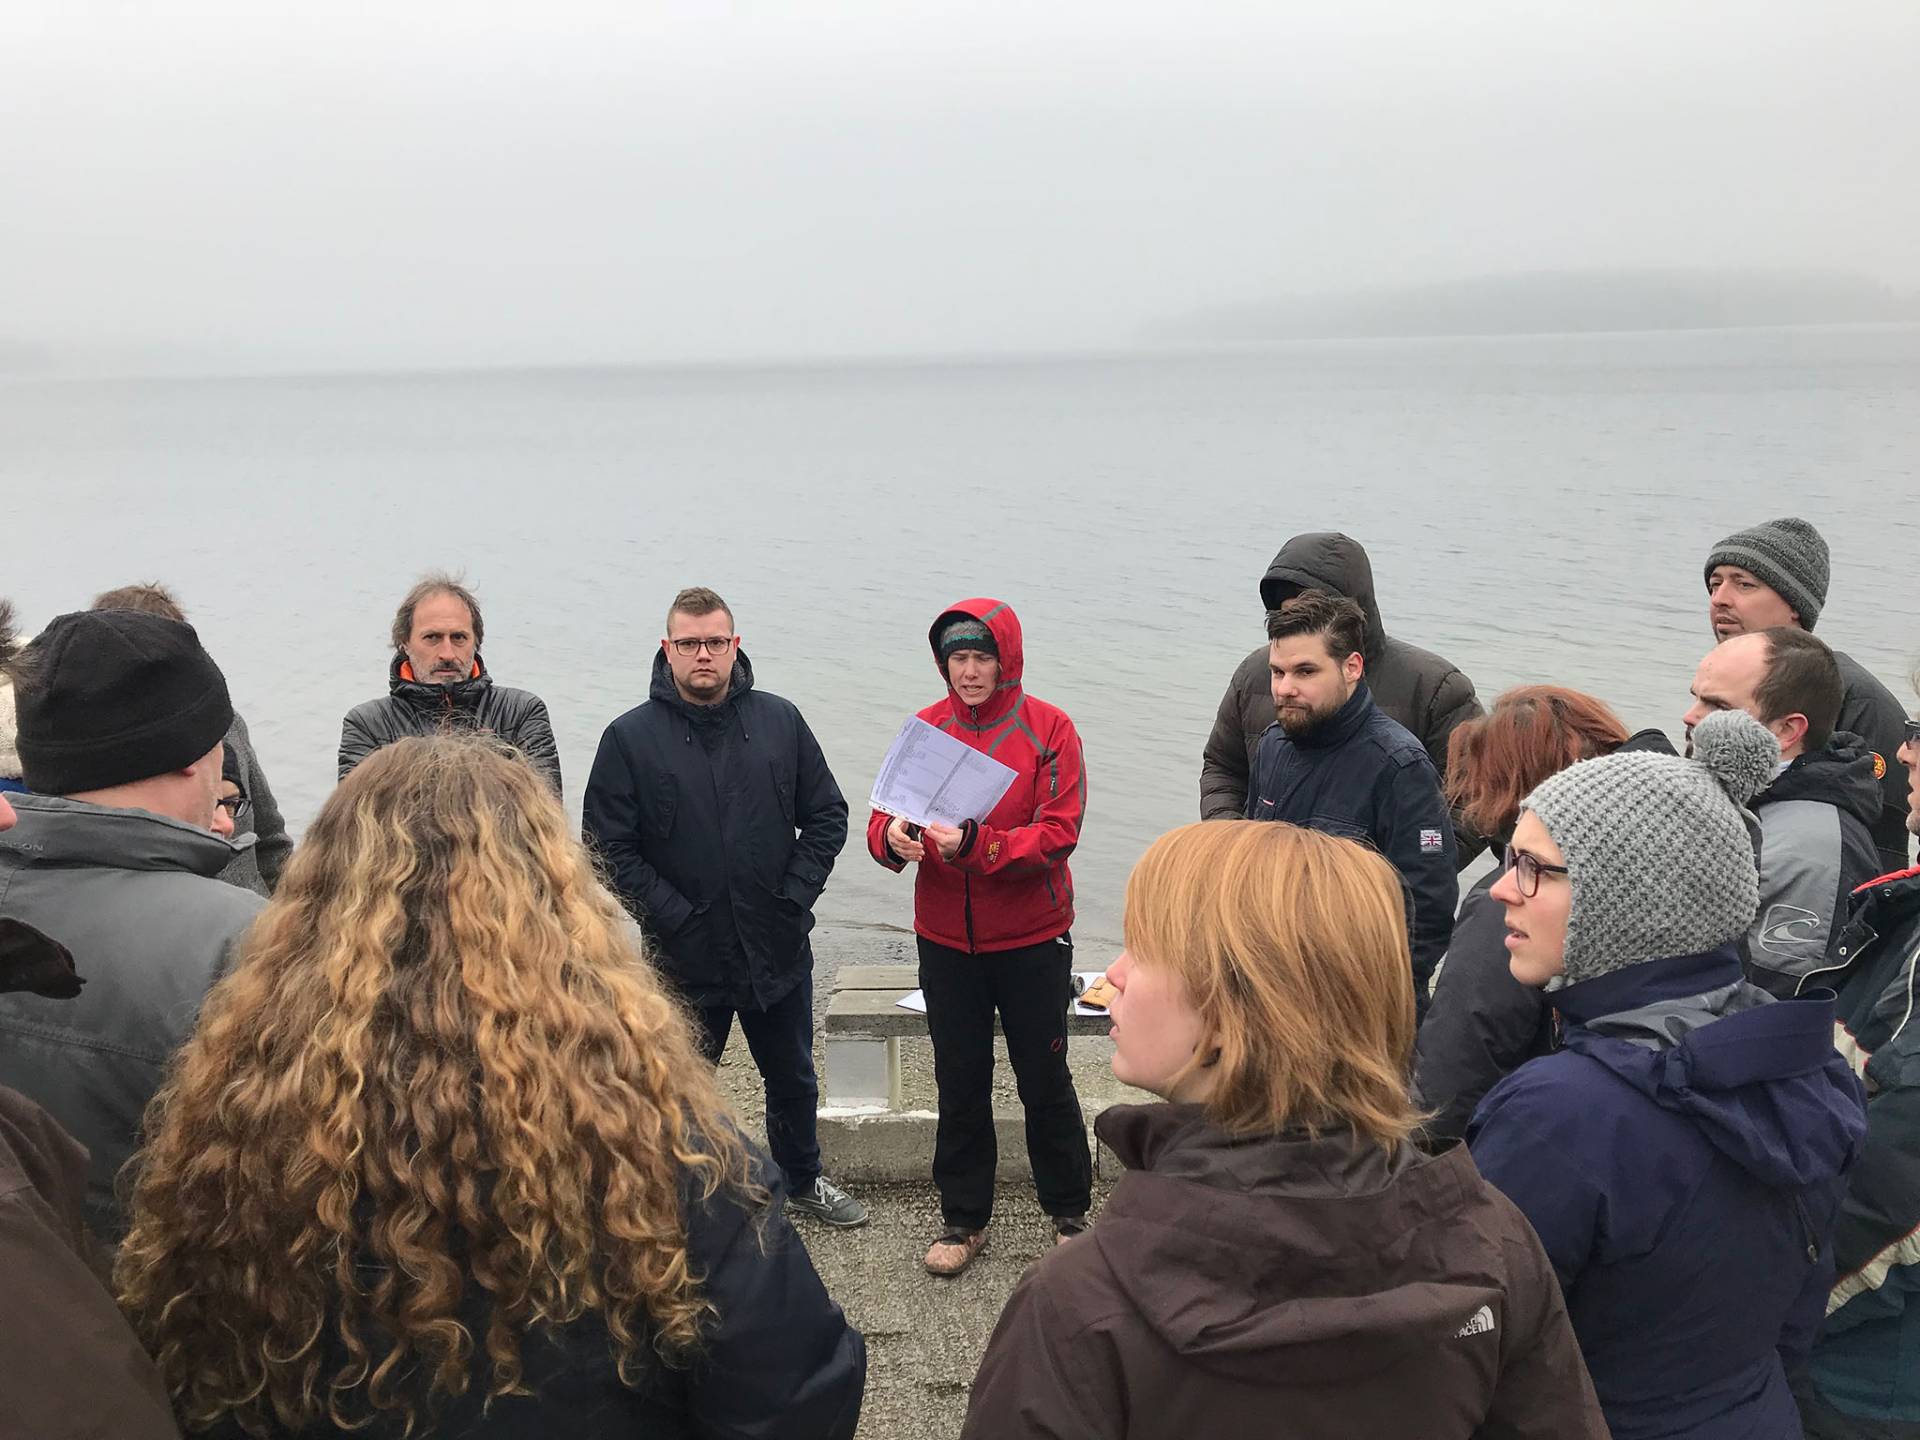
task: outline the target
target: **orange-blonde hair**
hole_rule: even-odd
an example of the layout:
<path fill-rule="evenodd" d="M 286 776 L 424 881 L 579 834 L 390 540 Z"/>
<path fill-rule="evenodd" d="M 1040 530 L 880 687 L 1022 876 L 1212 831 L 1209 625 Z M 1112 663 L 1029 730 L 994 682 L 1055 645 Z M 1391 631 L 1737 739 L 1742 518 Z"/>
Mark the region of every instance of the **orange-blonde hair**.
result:
<path fill-rule="evenodd" d="M 1448 799 L 1471 827 L 1490 837 L 1500 835 L 1515 823 L 1523 799 L 1548 778 L 1579 761 L 1609 754 L 1629 737 L 1624 726 L 1610 707 L 1591 695 L 1558 686 L 1538 685 L 1513 688 L 1500 695 L 1487 715 L 1461 723 L 1450 736 L 1446 787 Z"/>
<path fill-rule="evenodd" d="M 682 1199 L 730 1191 L 751 1211 L 766 1201 L 682 1014 L 649 969 L 626 915 L 599 882 L 549 786 L 510 750 L 483 737 L 404 738 L 359 765 L 323 806 L 149 1109 L 129 1232 L 115 1271 L 122 1303 L 158 1364 L 181 1422 L 192 1431 L 231 1419 L 250 1432 L 355 1427 L 378 1415 L 430 1434 L 438 1400 L 467 1390 L 476 1347 L 484 1352 L 489 1397 L 520 1391 L 522 1336 L 598 1314 L 623 1380 L 636 1383 L 648 1348 L 674 1359 L 696 1348 L 710 1308 L 687 1256 Z M 462 1324 L 462 1297 L 489 1299 L 483 1334 Z"/>
<path fill-rule="evenodd" d="M 1166 967 L 1178 975 L 1210 1038 L 1190 1066 L 1211 1068 L 1214 1080 L 1205 1107 L 1209 1119 L 1234 1134 L 1274 1134 L 1293 1127 L 1313 1132 L 1345 1127 L 1389 1149 L 1406 1139 L 1420 1119 L 1408 1092 L 1416 1019 L 1402 882 L 1385 858 L 1356 842 L 1278 822 L 1212 821 L 1184 826 L 1159 837 L 1136 865 L 1128 882 L 1123 921 L 1128 952 L 1136 963 Z"/>

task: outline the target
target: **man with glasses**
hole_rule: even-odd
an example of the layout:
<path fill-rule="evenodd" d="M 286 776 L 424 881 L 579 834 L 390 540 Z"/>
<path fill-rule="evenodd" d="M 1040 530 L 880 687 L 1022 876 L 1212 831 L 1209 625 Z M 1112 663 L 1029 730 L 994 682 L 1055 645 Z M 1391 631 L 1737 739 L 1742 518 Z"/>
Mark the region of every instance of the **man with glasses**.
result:
<path fill-rule="evenodd" d="M 817 1137 L 818 1087 L 812 1059 L 812 910 L 846 838 L 848 808 L 815 738 L 793 703 L 754 687 L 754 674 L 726 603 L 711 588 L 682 589 L 670 607 L 647 701 L 614 720 L 603 733 L 587 787 L 583 816 L 586 839 L 599 853 L 614 890 L 648 934 L 653 962 L 684 996 L 700 1026 L 703 1052 L 717 1064 L 736 1016 L 765 1086 L 768 1145 L 787 1182 L 789 1208 L 840 1228 L 865 1224 L 866 1209 L 822 1174 Z"/>
<path fill-rule="evenodd" d="M 58 937 L 85 987 L 62 1004 L 38 994 L 0 995 L 0 1083 L 28 1094 L 86 1146 L 90 1159 L 85 1210 L 94 1233 L 116 1244 L 124 1227 L 114 1179 L 133 1152 L 144 1110 L 194 1023 L 202 997 L 230 961 L 231 949 L 266 901 L 218 878 L 237 850 L 220 836 L 224 743 L 234 717 L 224 677 L 189 625 L 149 613 L 103 610 L 60 615 L 9 664 L 17 700 L 18 748 L 30 793 L 12 796 L 18 824 L 0 843 L 0 947 L 14 943 L 17 925 Z"/>
<path fill-rule="evenodd" d="M 403 599 L 392 622 L 388 694 L 358 705 L 344 717 L 338 755 L 338 778 L 342 779 L 370 753 L 405 737 L 445 732 L 480 732 L 496 736 L 520 751 L 558 794 L 563 790 L 560 763 L 546 705 L 532 692 L 496 684 L 479 651 L 485 634 L 478 598 L 457 578 L 437 571 L 422 578 Z"/>

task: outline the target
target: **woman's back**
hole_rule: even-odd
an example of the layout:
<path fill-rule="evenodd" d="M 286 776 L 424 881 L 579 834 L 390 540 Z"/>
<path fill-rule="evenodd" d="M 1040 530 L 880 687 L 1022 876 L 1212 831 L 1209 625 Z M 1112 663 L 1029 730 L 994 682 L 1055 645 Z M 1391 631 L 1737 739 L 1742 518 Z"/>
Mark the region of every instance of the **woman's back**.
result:
<path fill-rule="evenodd" d="M 1548 1263 L 1523 1216 L 1479 1176 L 1463 1146 L 1431 1158 L 1405 1143 L 1391 1153 L 1348 1132 L 1244 1139 L 1222 1133 L 1194 1105 L 1114 1106 L 1097 1123 L 1101 1135 L 1128 1167 L 1087 1241 L 1068 1245 L 1031 1270 L 1007 1308 L 976 1383 L 966 1436 L 1029 1434 L 1161 1436 L 1174 1433 L 1442 1440 L 1481 1433 L 1573 1437 L 1606 1435 Z"/>

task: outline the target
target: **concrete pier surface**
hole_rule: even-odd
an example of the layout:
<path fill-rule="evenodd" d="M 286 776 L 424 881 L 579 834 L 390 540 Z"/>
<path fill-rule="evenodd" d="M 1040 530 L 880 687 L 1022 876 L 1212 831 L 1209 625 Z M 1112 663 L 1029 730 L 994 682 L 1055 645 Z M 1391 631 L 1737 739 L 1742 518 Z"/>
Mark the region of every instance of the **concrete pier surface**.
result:
<path fill-rule="evenodd" d="M 869 1370 L 859 1440 L 951 1440 L 961 1429 L 971 1380 L 1005 1301 L 1026 1268 L 1054 1245 L 1052 1224 L 1039 1209 L 1026 1173 L 1012 1073 L 1002 1043 L 994 1078 L 996 1110 L 1001 1111 L 1000 1184 L 987 1247 L 964 1275 L 945 1280 L 925 1273 L 921 1257 L 943 1228 L 931 1179 L 883 1182 L 855 1180 L 863 1152 L 881 1153 L 881 1169 L 900 1174 L 903 1158 L 886 1147 L 923 1147 L 930 1163 L 932 1127 L 896 1118 L 878 1122 L 901 1139 L 825 1126 L 821 1142 L 828 1172 L 868 1205 L 872 1222 L 859 1230 L 837 1231 L 802 1218 L 795 1223 L 828 1290 L 868 1340 Z M 814 933 L 816 1027 L 831 1001 L 833 976 L 842 964 L 913 964 L 913 936 L 902 931 L 821 925 Z M 1091 1111 L 1115 1100 L 1150 1098 L 1111 1079 L 1111 1041 L 1073 1037 L 1068 1056 L 1083 1103 Z M 718 1070 L 721 1088 L 738 1110 L 750 1135 L 764 1139 L 764 1100 L 758 1074 L 736 1026 Z M 929 1114 L 935 1109 L 929 1042 L 918 1038 L 901 1044 L 906 1108 Z M 1095 1182 L 1095 1211 L 1110 1188 L 1115 1168 L 1106 1156 Z M 1075 957 L 1080 969 L 1101 969 L 1112 957 L 1102 951 Z M 816 1029 L 816 1065 L 823 1063 L 823 1049 Z"/>

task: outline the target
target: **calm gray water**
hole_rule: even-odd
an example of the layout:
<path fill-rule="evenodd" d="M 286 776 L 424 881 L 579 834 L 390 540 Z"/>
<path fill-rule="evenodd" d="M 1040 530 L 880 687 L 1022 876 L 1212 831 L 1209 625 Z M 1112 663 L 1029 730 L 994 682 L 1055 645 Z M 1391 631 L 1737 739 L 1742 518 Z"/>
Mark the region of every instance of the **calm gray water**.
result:
<path fill-rule="evenodd" d="M 339 716 L 384 688 L 387 626 L 398 595 L 427 566 L 464 568 L 485 604 L 493 673 L 544 695 L 553 711 L 574 811 L 602 726 L 643 696 L 665 604 L 682 584 L 712 584 L 732 603 L 762 686 L 800 703 L 856 809 L 855 833 L 819 909 L 841 923 L 910 924 L 910 885 L 866 860 L 857 823 L 883 749 L 904 715 L 941 693 L 924 633 L 948 601 L 983 592 L 1011 601 L 1026 626 L 1029 689 L 1072 713 L 1086 742 L 1092 797 L 1075 869 L 1085 943 L 1113 940 L 1128 867 L 1154 835 L 1196 816 L 1199 753 L 1228 673 L 1263 634 L 1256 582 L 1282 540 L 1302 529 L 1345 528 L 1370 548 L 1389 628 L 1461 664 L 1487 697 L 1514 683 L 1557 680 L 1610 699 L 1630 723 L 1677 729 L 1693 667 L 1709 645 L 1700 564 L 1725 532 L 1785 512 L 1811 518 L 1831 541 L 1836 575 L 1819 634 L 1873 666 L 1903 698 L 1920 643 L 1914 574 L 1920 535 L 1920 327 L 1290 345 L 1246 351 L 1007 363 L 0 384 L 0 485 L 7 501 L 1 586 L 31 627 L 115 584 L 157 578 L 175 587 L 223 668 L 293 825 L 304 826 L 332 784 Z"/>

